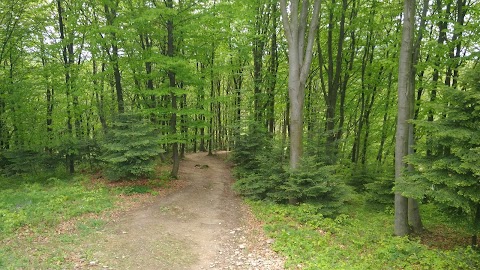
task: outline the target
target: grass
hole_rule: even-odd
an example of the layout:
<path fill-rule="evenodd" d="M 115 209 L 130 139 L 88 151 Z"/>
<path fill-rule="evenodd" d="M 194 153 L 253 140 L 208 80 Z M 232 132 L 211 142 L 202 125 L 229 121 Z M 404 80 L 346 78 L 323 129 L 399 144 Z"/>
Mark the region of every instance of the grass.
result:
<path fill-rule="evenodd" d="M 360 202 L 355 205 L 350 205 L 344 213 L 333 219 L 324 217 L 317 213 L 315 206 L 304 204 L 299 206 L 281 205 L 263 202 L 249 202 L 256 216 L 265 223 L 264 228 L 269 236 L 276 239 L 272 248 L 287 258 L 286 263 L 287 269 L 480 269 L 480 254 L 465 245 L 461 246 L 450 246 L 448 250 L 436 248 L 431 243 L 427 244 L 422 241 L 423 236 L 410 238 L 392 237 L 393 227 L 393 215 L 390 210 L 384 211 L 379 211 Z M 464 232 L 449 228 L 451 234 L 445 238 L 438 238 L 437 241 L 451 241 L 468 238 Z M 446 228 L 445 224 L 439 222 L 439 217 L 425 222 L 430 227 L 426 229 Z M 432 217 L 434 209 L 429 206 L 425 208 L 425 217 Z M 431 235 L 433 231 L 427 231 L 425 235 Z"/>
<path fill-rule="evenodd" d="M 113 207 L 113 199 L 112 195 L 105 187 L 99 186 L 88 188 L 83 184 L 87 179 L 83 177 L 76 177 L 66 180 L 51 177 L 44 181 L 33 182 L 29 181 L 23 184 L 0 190 L 0 215 L 2 218 L 0 221 L 0 231 L 5 235 L 10 235 L 18 229 L 25 226 L 35 230 L 40 230 L 54 226 L 65 220 L 87 213 L 97 213 L 106 209 Z"/>
<path fill-rule="evenodd" d="M 0 269 L 14 269 L 44 266 L 50 268 L 64 263 L 68 253 L 64 248 L 75 239 L 67 234 L 58 234 L 57 230 L 62 230 L 61 225 L 68 227 L 70 222 L 76 218 L 88 214 L 97 214 L 114 207 L 115 197 L 115 192 L 101 184 L 87 185 L 89 179 L 84 176 L 60 176 L 60 178 L 44 175 L 27 176 L 8 178 L 0 178 Z"/>
<path fill-rule="evenodd" d="M 110 183 L 83 175 L 75 176 L 56 174 L 57 176 L 36 174 L 28 176 L 0 177 L 0 269 L 66 269 L 73 268 L 75 264 L 87 258 L 76 258 L 78 252 L 77 248 L 82 241 L 103 230 L 106 222 L 102 215 L 116 209 L 116 203 L 120 197 L 146 193 L 153 195 L 158 194 L 158 189 L 166 186 L 168 181 L 164 178 L 136 181 Z"/>

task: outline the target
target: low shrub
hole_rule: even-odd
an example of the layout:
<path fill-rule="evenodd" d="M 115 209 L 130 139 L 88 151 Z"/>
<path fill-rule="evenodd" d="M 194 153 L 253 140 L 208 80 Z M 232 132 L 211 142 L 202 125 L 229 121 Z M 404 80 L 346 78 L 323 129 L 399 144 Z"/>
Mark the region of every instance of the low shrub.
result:
<path fill-rule="evenodd" d="M 344 183 L 341 176 L 336 173 L 337 166 L 328 166 L 322 163 L 318 162 L 312 157 L 303 159 L 298 169 L 293 171 L 289 169 L 287 164 L 283 157 L 283 149 L 274 146 L 269 152 L 260 152 L 252 156 L 255 158 L 249 161 L 248 166 L 255 164 L 255 166 L 246 168 L 239 165 L 236 169 L 240 177 L 234 185 L 234 189 L 240 194 L 248 198 L 258 200 L 267 200 L 279 203 L 301 203 L 308 202 L 315 205 L 325 215 L 335 215 L 339 213 L 345 202 L 349 200 L 353 190 Z"/>

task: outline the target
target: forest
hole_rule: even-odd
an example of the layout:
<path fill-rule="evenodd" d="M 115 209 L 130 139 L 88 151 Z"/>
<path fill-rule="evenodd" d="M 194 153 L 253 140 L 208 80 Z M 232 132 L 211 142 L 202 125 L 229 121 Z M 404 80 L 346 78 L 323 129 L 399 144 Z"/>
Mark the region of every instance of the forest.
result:
<path fill-rule="evenodd" d="M 266 231 L 276 238 L 276 249 L 289 258 L 285 265 L 291 269 L 335 269 L 347 269 L 354 261 L 362 269 L 411 269 L 474 269 L 480 266 L 477 235 L 480 230 L 480 3 L 475 0 L 311 0 L 241 0 L 1 0 L 0 5 L 0 197 L 0 233 L 11 236 L 31 222 L 27 208 L 48 197 L 41 189 L 84 188 L 83 178 L 98 172 L 113 182 L 158 178 L 157 163 L 169 167 L 160 174 L 171 182 L 178 177 L 180 162 L 189 152 L 203 152 L 211 156 L 220 150 L 232 151 L 231 162 L 235 164 L 235 191 L 244 197 L 260 219 L 267 223 Z M 90 201 L 67 215 L 75 216 L 101 210 L 97 200 L 107 203 L 102 194 L 86 189 Z M 364 259 L 348 258 L 341 264 L 328 260 L 355 253 Z M 44 216 L 33 222 L 49 226 L 56 223 L 56 217 L 49 221 Z M 354 244 L 334 249 L 337 242 L 346 240 Z M 0 268 L 5 257 L 9 251 L 0 249 Z M 318 231 L 332 238 L 318 240 Z M 20 190 L 32 194 L 15 196 Z M 52 204 L 47 212 L 61 205 Z M 374 234 L 381 230 L 381 240 Z"/>

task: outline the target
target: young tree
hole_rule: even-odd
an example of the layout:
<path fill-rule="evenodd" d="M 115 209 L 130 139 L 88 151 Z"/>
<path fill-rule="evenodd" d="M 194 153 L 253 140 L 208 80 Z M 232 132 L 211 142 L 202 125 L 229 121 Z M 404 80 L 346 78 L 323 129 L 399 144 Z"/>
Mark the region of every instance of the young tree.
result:
<path fill-rule="evenodd" d="M 281 0 L 280 3 L 285 34 L 288 44 L 289 74 L 288 87 L 290 107 L 290 168 L 294 170 L 298 168 L 302 155 L 303 119 L 303 111 L 305 96 L 305 85 L 309 73 L 312 60 L 312 54 L 314 42 L 318 28 L 320 5 L 320 0 L 315 0 L 310 23 L 308 21 L 310 5 L 308 0 L 292 0 L 288 6 L 286 0 Z"/>
<path fill-rule="evenodd" d="M 473 71 L 468 74 L 469 80 L 465 85 L 464 89 L 458 90 L 452 88 L 442 91 L 445 94 L 439 97 L 437 108 L 444 114 L 434 121 L 422 120 L 414 121 L 421 131 L 428 131 L 431 135 L 431 143 L 423 147 L 417 147 L 417 152 L 408 156 L 407 162 L 415 167 L 418 171 L 408 175 L 401 189 L 410 196 L 420 199 L 425 196 L 433 201 L 460 223 L 467 223 L 467 227 L 472 234 L 472 246 L 477 246 L 477 235 L 480 231 L 480 169 L 478 165 L 480 161 L 480 84 L 480 72 Z"/>

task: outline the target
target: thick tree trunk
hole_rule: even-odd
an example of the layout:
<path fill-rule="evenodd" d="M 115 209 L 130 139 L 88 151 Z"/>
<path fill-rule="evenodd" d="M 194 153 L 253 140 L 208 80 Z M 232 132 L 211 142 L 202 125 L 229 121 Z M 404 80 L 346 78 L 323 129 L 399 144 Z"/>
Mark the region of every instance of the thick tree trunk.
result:
<path fill-rule="evenodd" d="M 320 0 L 316 0 L 314 5 L 310 24 L 307 31 L 307 22 L 310 5 L 308 0 L 301 1 L 297 0 L 293 0 L 287 8 L 286 0 L 281 0 L 280 3 L 285 34 L 288 43 L 289 75 L 288 85 L 290 104 L 290 168 L 296 170 L 300 164 L 303 150 L 302 144 L 303 128 L 303 108 L 305 96 L 305 85 L 309 72 L 311 64 L 313 46 L 318 28 L 320 5 Z M 299 5 L 301 5 L 301 10 L 299 15 Z"/>
<path fill-rule="evenodd" d="M 289 108 L 290 114 L 290 169 L 296 169 L 300 163 L 302 157 L 303 149 L 303 139 L 302 141 L 303 133 L 303 118 L 304 90 L 305 85 L 300 84 L 299 77 L 290 75 L 289 77 L 290 109 Z M 292 74 L 291 70 L 288 74 Z"/>

